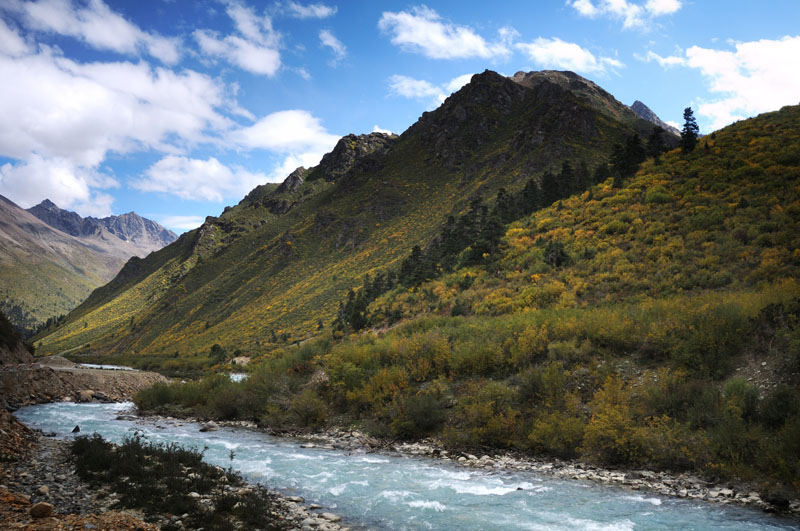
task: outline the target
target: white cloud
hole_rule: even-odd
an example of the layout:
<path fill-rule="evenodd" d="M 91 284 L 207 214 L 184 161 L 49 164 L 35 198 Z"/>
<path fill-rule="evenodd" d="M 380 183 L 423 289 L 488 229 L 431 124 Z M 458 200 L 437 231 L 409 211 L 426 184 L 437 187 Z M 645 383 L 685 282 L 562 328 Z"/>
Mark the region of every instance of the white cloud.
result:
<path fill-rule="evenodd" d="M 347 50 L 344 44 L 335 37 L 332 32 L 326 29 L 322 29 L 319 34 L 321 45 L 330 48 L 333 53 L 332 65 L 336 65 L 340 61 L 347 55 Z"/>
<path fill-rule="evenodd" d="M 464 74 L 453 79 L 446 84 L 445 87 L 448 92 L 451 93 L 455 92 L 471 81 L 473 74 Z"/>
<path fill-rule="evenodd" d="M 672 14 L 678 11 L 682 6 L 682 0 L 648 0 L 643 3 L 625 0 L 567 0 L 567 4 L 577 11 L 582 16 L 593 18 L 599 16 L 605 16 L 622 21 L 625 29 L 646 27 L 654 18 Z"/>
<path fill-rule="evenodd" d="M 97 191 L 117 184 L 97 170 L 110 152 L 124 154 L 147 150 L 177 152 L 204 143 L 219 143 L 221 134 L 233 127 L 233 122 L 224 116 L 223 111 L 236 112 L 237 106 L 229 97 L 227 87 L 217 80 L 190 70 L 177 72 L 164 68 L 152 68 L 145 63 L 116 62 L 83 64 L 52 54 L 46 47 L 42 52 L 14 57 L 0 54 L 0 79 L 13 79 L 14 83 L 0 83 L 0 156 L 16 160 L 3 166 L 1 191 L 21 203 L 37 202 L 47 196 L 61 206 L 71 208 L 85 215 L 108 215 L 112 198 Z"/>
<path fill-rule="evenodd" d="M 680 55 L 663 57 L 651 51 L 639 59 L 656 62 L 664 68 L 680 66 L 698 69 L 708 82 L 708 90 L 719 97 L 700 102 L 695 110 L 698 115 L 706 118 L 710 129 L 717 129 L 738 120 L 760 113 L 778 109 L 783 106 L 800 103 L 800 70 L 791 67 L 800 55 L 800 36 L 787 36 L 778 40 L 763 40 L 733 44 L 734 50 L 719 50 L 693 46 Z"/>
<path fill-rule="evenodd" d="M 405 98 L 416 99 L 432 97 L 439 99 L 442 94 L 441 90 L 436 86 L 427 81 L 417 79 L 402 75 L 392 75 L 389 80 L 389 85 L 391 93 Z"/>
<path fill-rule="evenodd" d="M 4 54 L 13 57 L 17 57 L 25 54 L 29 52 L 30 48 L 23 38 L 14 30 L 8 26 L 2 18 L 0 18 L 0 54 Z"/>
<path fill-rule="evenodd" d="M 102 175 L 90 169 L 77 166 L 71 161 L 61 158 L 45 158 L 39 155 L 33 154 L 24 162 L 16 164 L 7 163 L 0 167 L 0 195 L 11 197 L 23 208 L 31 207 L 47 197 L 63 208 L 68 208 L 76 211 L 85 216 L 89 215 L 103 217 L 111 214 L 112 196 L 98 192 L 92 188 L 110 188 L 119 186 L 117 181 L 108 176 Z"/>
<path fill-rule="evenodd" d="M 381 128 L 376 123 L 373 127 L 372 131 L 373 133 L 375 132 L 387 134 L 392 134 L 394 133 L 390 130 Z"/>
<path fill-rule="evenodd" d="M 305 5 L 291 1 L 286 4 L 285 8 L 287 13 L 291 16 L 302 19 L 311 18 L 316 18 L 320 19 L 332 16 L 337 13 L 337 7 L 333 6 L 329 6 L 319 3 Z"/>
<path fill-rule="evenodd" d="M 698 114 L 711 119 L 711 127 L 715 129 L 737 120 L 763 112 L 775 110 L 785 105 L 800 103 L 800 70 L 792 67 L 800 53 L 800 36 L 791 37 L 787 36 L 779 40 L 762 40 L 735 44 L 735 51 L 716 50 L 693 46 L 686 51 L 686 63 L 689 67 L 699 69 L 710 84 L 709 91 L 722 95 L 721 99 L 699 104 Z"/>
<path fill-rule="evenodd" d="M 200 216 L 186 215 L 173 215 L 161 216 L 155 215 L 154 218 L 163 226 L 175 231 L 181 232 L 194 229 L 203 224 L 204 218 Z"/>
<path fill-rule="evenodd" d="M 634 54 L 635 57 L 646 62 L 657 62 L 661 66 L 665 68 L 675 66 L 681 66 L 686 64 L 685 58 L 678 56 L 661 56 L 649 50 L 644 57 Z"/>
<path fill-rule="evenodd" d="M 417 79 L 402 75 L 394 75 L 389 78 L 389 82 L 390 94 L 410 99 L 421 99 L 431 101 L 432 105 L 437 106 L 443 102 L 449 95 L 458 90 L 469 82 L 472 78 L 472 74 L 464 74 L 453 79 L 439 86 L 433 84 L 427 81 Z"/>
<path fill-rule="evenodd" d="M 273 76 L 281 66 L 281 59 L 279 50 L 280 36 L 273 28 L 271 19 L 268 15 L 259 16 L 250 8 L 236 2 L 229 2 L 226 12 L 234 22 L 239 35 L 229 35 L 221 38 L 217 32 L 204 29 L 194 30 L 193 35 L 203 53 L 208 55 L 223 58 L 242 69 L 255 74 Z"/>
<path fill-rule="evenodd" d="M 268 181 L 266 174 L 250 172 L 242 168 L 226 166 L 213 157 L 206 160 L 196 159 L 173 155 L 167 155 L 147 169 L 143 177 L 132 182 L 132 186 L 140 191 L 163 193 L 190 200 L 222 201 L 225 197 L 240 197 L 256 186 Z"/>
<path fill-rule="evenodd" d="M 40 0 L 29 2 L 11 1 L 6 4 L 6 9 L 18 12 L 28 29 L 44 32 L 50 32 L 79 39 L 96 49 L 113 51 L 122 54 L 137 55 L 141 52 L 145 52 L 167 64 L 174 64 L 181 58 L 177 39 L 172 39 L 144 31 L 111 9 L 101 0 L 91 0 L 86 4 L 75 5 L 69 0 Z"/>
<path fill-rule="evenodd" d="M 230 140 L 239 146 L 252 149 L 265 149 L 285 156 L 284 160 L 270 175 L 270 180 L 281 180 L 299 166 L 309 167 L 318 164 L 322 156 L 333 148 L 340 137 L 327 132 L 318 119 L 306 110 L 287 110 L 273 113 L 262 118 L 251 126 L 234 131 L 230 134 Z"/>
<path fill-rule="evenodd" d="M 231 122 L 217 111 L 228 104 L 224 86 L 210 77 L 188 70 L 178 73 L 162 68 L 152 69 L 144 63 L 96 63 L 80 64 L 65 58 L 42 53 L 18 58 L 0 57 L 0 79 L 13 79 L 14 83 L 0 83 L 0 114 L 5 118 L 0 124 L 0 155 L 24 160 L 33 152 L 43 156 L 64 158 L 78 165 L 92 167 L 98 165 L 109 151 L 126 153 L 143 148 L 167 150 L 208 140 L 207 131 L 228 128 Z"/>
<path fill-rule="evenodd" d="M 378 24 L 380 30 L 391 36 L 391 42 L 405 50 L 422 54 L 428 58 L 439 59 L 461 59 L 478 57 L 487 59 L 492 58 L 507 58 L 511 53 L 509 43 L 517 33 L 511 28 L 501 29 L 498 41 L 493 43 L 488 42 L 471 28 L 446 22 L 433 10 L 425 6 L 411 8 L 411 12 L 383 12 Z"/>
<path fill-rule="evenodd" d="M 592 73 L 603 72 L 623 67 L 623 63 L 616 59 L 607 57 L 597 57 L 588 50 L 574 43 L 567 42 L 557 38 L 544 38 L 540 37 L 529 43 L 517 43 L 516 47 L 526 53 L 531 60 L 541 67 L 563 69 L 586 73 Z"/>

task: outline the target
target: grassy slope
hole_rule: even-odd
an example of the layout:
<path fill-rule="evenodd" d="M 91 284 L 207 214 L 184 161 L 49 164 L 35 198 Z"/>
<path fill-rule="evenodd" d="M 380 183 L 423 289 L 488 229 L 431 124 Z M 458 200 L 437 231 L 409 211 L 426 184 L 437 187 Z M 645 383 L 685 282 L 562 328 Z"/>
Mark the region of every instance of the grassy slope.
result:
<path fill-rule="evenodd" d="M 766 492 L 788 488 L 800 492 L 800 391 L 800 259 L 800 107 L 791 107 L 722 129 L 687 156 L 672 151 L 659 166 L 650 162 L 620 190 L 604 184 L 513 224 L 507 232 L 505 257 L 488 267 L 464 269 L 411 290 L 397 289 L 372 304 L 377 320 L 383 307 L 400 307 L 408 319 L 390 330 L 356 335 L 337 342 L 325 338 L 272 353 L 240 384 L 223 377 L 148 391 L 137 398 L 140 407 L 181 406 L 217 418 L 254 418 L 272 426 L 359 422 L 377 434 L 408 438 L 436 434 L 452 447 L 509 447 L 553 456 L 578 457 L 604 464 L 691 470 L 719 479 L 736 477 L 754 480 Z M 556 268 L 547 264 L 538 241 L 561 240 L 573 262 Z M 455 299 L 462 300 L 469 316 L 450 317 Z"/>
<path fill-rule="evenodd" d="M 449 124 L 447 144 L 451 150 L 463 148 L 468 153 L 457 167 L 440 158 L 425 136 L 442 130 L 441 123 L 419 124 L 404 134 L 378 168 L 352 172 L 335 184 L 308 182 L 292 196 L 305 201 L 279 217 L 245 200 L 210 224 L 184 236 L 181 241 L 136 264 L 140 272 L 99 290 L 71 315 L 67 324 L 36 339 L 45 353 L 57 352 L 89 344 L 93 352 L 130 355 L 171 356 L 177 351 L 181 357 L 202 356 L 214 342 L 255 355 L 274 348 L 272 331 L 298 340 L 315 334 L 319 318 L 329 325 L 343 294 L 368 272 L 397 262 L 416 244 L 426 244 L 447 214 L 465 207 L 471 195 L 492 196 L 500 186 L 519 187 L 525 179 L 550 164 L 559 166 L 562 159 L 596 161 L 606 156 L 612 144 L 632 131 L 553 85 L 547 94 L 526 90 L 499 76 L 489 74 L 428 117 Z M 490 100 L 499 88 L 525 92 L 505 114 L 493 107 Z M 544 132 L 544 142 L 518 145 L 519 132 L 534 128 Z M 450 118 L 460 105 L 470 110 L 465 123 Z"/>

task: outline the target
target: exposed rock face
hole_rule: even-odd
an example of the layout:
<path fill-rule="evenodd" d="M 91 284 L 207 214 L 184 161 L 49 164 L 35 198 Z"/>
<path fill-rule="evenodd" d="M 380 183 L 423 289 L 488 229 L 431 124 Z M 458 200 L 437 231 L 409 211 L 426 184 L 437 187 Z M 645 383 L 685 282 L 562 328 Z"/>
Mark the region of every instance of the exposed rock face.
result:
<path fill-rule="evenodd" d="M 83 218 L 77 213 L 61 209 L 47 198 L 39 204 L 26 210 L 50 226 L 73 236 L 81 238 L 102 234 L 104 230 L 123 241 L 129 242 L 150 252 L 161 248 L 177 239 L 177 235 L 155 222 L 140 216 L 134 212 L 103 218 L 97 218 L 91 217 Z"/>
<path fill-rule="evenodd" d="M 667 132 L 678 137 L 680 135 L 680 131 L 674 127 L 661 120 L 649 107 L 637 99 L 630 108 L 641 118 L 663 128 Z"/>
<path fill-rule="evenodd" d="M 394 143 L 399 137 L 393 134 L 377 133 L 378 132 L 356 136 L 352 134 L 342 137 L 331 152 L 324 155 L 318 168 L 322 171 L 321 177 L 330 182 L 335 181 L 350 170 L 360 160 L 372 154 L 382 154 L 389 150 Z"/>
<path fill-rule="evenodd" d="M 304 181 L 303 176 L 307 170 L 303 166 L 299 167 L 290 174 L 276 190 L 276 193 L 281 193 L 294 192 L 301 186 Z"/>

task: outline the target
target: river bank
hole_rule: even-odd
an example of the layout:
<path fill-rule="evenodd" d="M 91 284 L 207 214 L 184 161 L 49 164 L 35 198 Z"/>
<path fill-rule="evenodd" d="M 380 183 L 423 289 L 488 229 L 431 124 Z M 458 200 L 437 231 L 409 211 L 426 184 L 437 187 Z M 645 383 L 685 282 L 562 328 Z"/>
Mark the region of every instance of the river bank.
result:
<path fill-rule="evenodd" d="M 426 457 L 454 463 L 461 467 L 491 471 L 532 472 L 559 479 L 589 481 L 600 484 L 614 486 L 632 491 L 725 505 L 729 504 L 755 508 L 768 513 L 776 513 L 800 519 L 800 500 L 785 493 L 760 494 L 754 484 L 738 481 L 713 482 L 690 473 L 674 473 L 641 469 L 610 469 L 583 462 L 536 458 L 517 452 L 499 451 L 475 454 L 447 449 L 438 438 L 411 442 L 377 438 L 356 430 L 332 428 L 317 432 L 272 430 L 247 421 L 212 421 L 191 417 L 178 418 L 158 415 L 144 415 L 145 418 L 155 418 L 167 422 L 195 422 L 212 431 L 222 427 L 242 428 L 261 431 L 266 434 L 300 440 L 302 447 L 341 450 L 352 452 L 386 452 L 412 457 Z"/>
<path fill-rule="evenodd" d="M 94 401 L 128 401 L 138 392 L 158 382 L 165 382 L 169 380 L 159 373 L 144 371 L 124 371 L 105 369 L 88 368 L 72 362 L 60 356 L 52 356 L 35 359 L 28 354 L 27 358 L 10 360 L 4 359 L 5 363 L 0 363 L 0 406 L 13 409 L 27 405 L 63 401 L 89 402 Z"/>
<path fill-rule="evenodd" d="M 197 501 L 198 513 L 145 515 L 140 509 L 115 510 L 114 506 L 123 495 L 107 485 L 90 484 L 77 475 L 69 441 L 52 438 L 23 426 L 12 430 L 3 430 L 0 434 L 0 447 L 11 446 L 10 440 L 24 440 L 25 444 L 16 455 L 16 460 L 0 463 L 0 523 L 22 529 L 48 529 L 75 528 L 121 530 L 192 529 L 191 522 L 204 518 L 214 510 L 214 502 L 219 503 L 221 493 L 231 508 L 239 503 L 249 503 L 258 486 L 254 484 L 230 484 L 226 478 L 210 488 L 211 493 L 189 493 Z M 347 531 L 339 516 L 322 510 L 321 506 L 305 504 L 302 498 L 295 496 L 286 496 L 275 490 L 268 490 L 273 529 L 316 529 L 322 531 Z M 233 522 L 234 529 L 251 529 L 243 522 Z"/>

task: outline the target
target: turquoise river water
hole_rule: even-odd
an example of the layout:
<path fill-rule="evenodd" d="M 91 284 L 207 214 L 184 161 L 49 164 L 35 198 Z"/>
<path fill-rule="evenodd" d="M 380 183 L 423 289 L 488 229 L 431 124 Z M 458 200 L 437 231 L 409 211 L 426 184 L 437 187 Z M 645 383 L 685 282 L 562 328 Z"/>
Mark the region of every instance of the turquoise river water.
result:
<path fill-rule="evenodd" d="M 458 530 L 655 530 L 670 529 L 693 530 L 735 530 L 800 529 L 799 522 L 777 518 L 751 509 L 677 499 L 573 480 L 560 480 L 528 472 L 497 472 L 465 468 L 446 461 L 379 453 L 349 453 L 344 451 L 300 447 L 301 441 L 269 436 L 253 430 L 226 428 L 213 432 L 200 433 L 198 424 L 143 419 L 135 421 L 114 419 L 121 413 L 132 408 L 132 404 L 90 404 L 58 403 L 24 407 L 14 414 L 27 425 L 68 438 L 73 427 L 79 424 L 82 435 L 96 432 L 115 443 L 138 430 L 153 442 L 174 442 L 203 449 L 206 461 L 228 468 L 230 464 L 230 450 L 236 452 L 231 466 L 247 478 L 304 498 L 342 516 L 354 528 L 402 530 L 427 529 Z"/>

